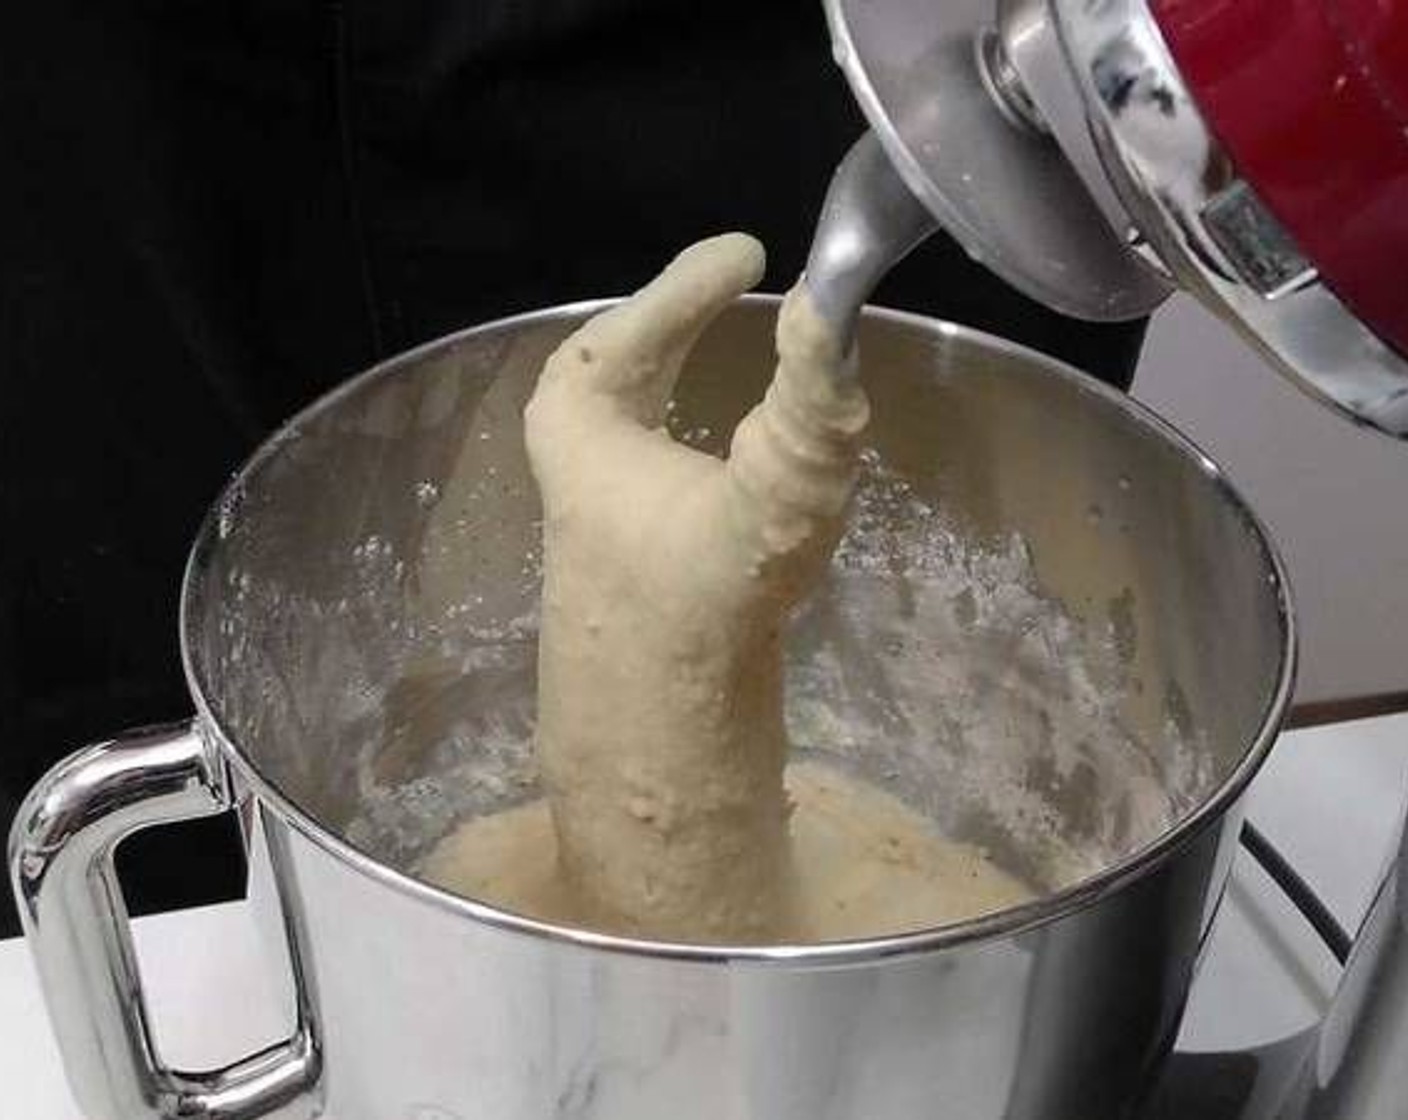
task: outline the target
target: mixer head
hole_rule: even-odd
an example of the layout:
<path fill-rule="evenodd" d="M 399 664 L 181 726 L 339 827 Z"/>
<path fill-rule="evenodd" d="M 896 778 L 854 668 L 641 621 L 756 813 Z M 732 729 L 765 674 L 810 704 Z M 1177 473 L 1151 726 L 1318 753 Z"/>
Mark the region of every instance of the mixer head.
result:
<path fill-rule="evenodd" d="M 1188 290 L 1229 322 L 1314 396 L 1376 429 L 1402 438 L 1408 431 L 1408 255 L 1376 273 L 1342 268 L 1333 241 L 1289 234 L 1209 126 L 1147 0 L 824 0 L 836 57 L 899 180 L 967 251 L 1024 294 L 1075 318 L 1123 320 L 1149 314 L 1178 286 Z M 1380 191 L 1379 221 L 1390 234 L 1407 230 L 1408 132 L 1404 128 L 1402 164 L 1393 145 Z M 1194 27 L 1205 38 L 1240 7 L 1189 0 L 1153 0 L 1164 21 Z M 1377 37 L 1400 46 L 1408 18 L 1394 0 Z M 1296 169 L 1302 177 L 1323 173 L 1313 165 Z M 1314 263 L 1300 242 L 1317 247 Z M 1270 190 L 1269 172 L 1255 181 Z"/>

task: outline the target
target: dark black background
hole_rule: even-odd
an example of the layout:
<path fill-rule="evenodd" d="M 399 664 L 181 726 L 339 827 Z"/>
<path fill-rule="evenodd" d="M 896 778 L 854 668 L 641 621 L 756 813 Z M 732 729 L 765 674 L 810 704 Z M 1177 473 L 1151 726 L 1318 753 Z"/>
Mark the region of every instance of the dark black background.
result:
<path fill-rule="evenodd" d="M 342 2 L 175 0 L 46 0 L 9 6 L 0 20 L 0 761 L 0 825 L 48 764 L 83 742 L 190 711 L 177 660 L 175 603 L 186 544 L 226 475 L 288 413 L 376 358 L 464 325 L 535 306 L 634 289 L 690 240 L 735 227 L 758 234 L 772 251 L 766 288 L 785 289 L 800 271 L 810 226 L 831 169 L 861 125 L 829 52 L 817 0 L 349 0 Z M 995 330 L 1039 346 L 1122 384 L 1131 370 L 1143 328 L 1095 328 L 1060 319 L 1015 296 L 939 238 L 895 272 L 878 300 Z M 226 821 L 133 840 L 124 864 L 135 910 L 193 902 L 236 889 L 239 863 Z M 0 901 L 0 934 L 15 931 L 7 892 Z"/>

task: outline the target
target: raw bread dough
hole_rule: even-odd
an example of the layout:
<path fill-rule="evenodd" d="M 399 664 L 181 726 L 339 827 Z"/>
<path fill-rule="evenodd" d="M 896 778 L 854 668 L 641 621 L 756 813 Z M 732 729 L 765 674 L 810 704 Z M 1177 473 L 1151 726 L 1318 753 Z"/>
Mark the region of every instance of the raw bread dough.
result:
<path fill-rule="evenodd" d="M 884 791 L 825 764 L 810 760 L 790 765 L 785 780 L 795 808 L 791 821 L 792 909 L 785 923 L 769 932 L 765 940 L 805 943 L 864 938 L 928 928 L 1019 904 L 1033 895 L 1022 883 L 998 869 L 979 848 L 944 840 L 927 819 Z M 566 925 L 591 925 L 583 904 L 558 872 L 557 842 L 547 800 L 536 800 L 503 812 L 467 821 L 435 847 L 419 869 L 422 877 L 447 889 L 525 915 Z"/>
<path fill-rule="evenodd" d="M 555 824 L 562 873 L 587 907 L 585 921 L 594 926 L 667 939 L 762 940 L 785 922 L 790 898 L 784 768 L 789 750 L 783 724 L 781 633 L 786 617 L 816 579 L 839 535 L 869 407 L 834 338 L 798 288 L 784 303 L 777 328 L 779 364 L 765 399 L 737 426 L 727 461 L 675 443 L 662 425 L 682 362 L 705 325 L 763 274 L 763 248 L 750 237 L 732 233 L 693 245 L 637 295 L 584 325 L 551 356 L 526 411 L 527 451 L 544 503 L 544 589 L 539 651 L 538 755 Z"/>
<path fill-rule="evenodd" d="M 961 887 L 979 882 L 1000 902 L 1014 889 L 968 851 L 949 847 L 897 802 L 809 766 L 793 775 L 802 811 L 791 831 L 784 775 L 789 749 L 783 722 L 782 631 L 788 615 L 820 577 L 842 529 L 869 406 L 836 339 L 799 287 L 784 302 L 777 327 L 778 366 L 764 400 L 737 426 L 726 461 L 680 445 L 663 429 L 667 406 L 684 359 L 705 325 L 763 274 L 763 249 L 747 236 L 731 233 L 684 251 L 649 287 L 578 329 L 549 359 L 525 414 L 526 447 L 544 505 L 544 582 L 539 654 L 537 754 L 548 799 L 466 825 L 422 870 L 431 878 L 514 909 L 624 934 L 713 943 L 845 936 L 942 920 L 973 908 Z"/>

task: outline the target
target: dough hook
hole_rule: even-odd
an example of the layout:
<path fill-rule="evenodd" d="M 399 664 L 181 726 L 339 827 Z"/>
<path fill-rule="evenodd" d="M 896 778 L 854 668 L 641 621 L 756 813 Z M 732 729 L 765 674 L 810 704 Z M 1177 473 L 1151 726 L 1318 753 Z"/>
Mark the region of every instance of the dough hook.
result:
<path fill-rule="evenodd" d="M 849 343 L 860 310 L 882 277 L 909 252 L 938 228 L 937 220 L 903 183 L 874 134 L 867 131 L 852 147 L 834 173 L 815 230 L 803 280 L 817 311 Z"/>

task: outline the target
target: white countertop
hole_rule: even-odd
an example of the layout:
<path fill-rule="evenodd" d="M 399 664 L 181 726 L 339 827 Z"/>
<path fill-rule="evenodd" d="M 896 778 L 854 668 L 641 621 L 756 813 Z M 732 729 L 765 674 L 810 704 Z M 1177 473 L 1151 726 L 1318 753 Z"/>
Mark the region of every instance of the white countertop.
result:
<path fill-rule="evenodd" d="M 1408 713 L 1285 734 L 1253 788 L 1250 814 L 1349 930 L 1356 929 L 1388 850 L 1408 787 Z M 159 1045 L 168 1063 L 192 1069 L 222 1065 L 287 1033 L 280 1014 L 286 994 L 272 988 L 246 907 L 232 903 L 136 920 L 135 937 Z M 1320 1014 L 1333 987 L 1338 968 L 1316 938 L 1255 866 L 1242 855 L 1190 1007 L 1182 1047 L 1197 1050 L 1231 1049 L 1284 1036 L 1309 1024 Z M 0 1116 L 17 1120 L 83 1120 L 67 1090 L 26 949 L 18 940 L 0 942 Z"/>

